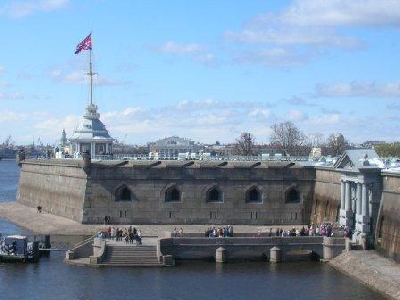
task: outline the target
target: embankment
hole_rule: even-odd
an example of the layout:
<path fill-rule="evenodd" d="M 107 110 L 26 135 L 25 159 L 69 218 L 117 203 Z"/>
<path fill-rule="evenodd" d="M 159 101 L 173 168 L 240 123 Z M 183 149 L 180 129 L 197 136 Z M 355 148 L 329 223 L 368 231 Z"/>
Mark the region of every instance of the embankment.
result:
<path fill-rule="evenodd" d="M 389 299 L 397 300 L 400 299 L 400 265 L 389 259 L 380 256 L 376 251 L 370 250 L 359 250 L 355 251 L 346 251 L 329 262 L 329 264 L 344 273 L 359 280 L 373 289 L 381 293 Z"/>

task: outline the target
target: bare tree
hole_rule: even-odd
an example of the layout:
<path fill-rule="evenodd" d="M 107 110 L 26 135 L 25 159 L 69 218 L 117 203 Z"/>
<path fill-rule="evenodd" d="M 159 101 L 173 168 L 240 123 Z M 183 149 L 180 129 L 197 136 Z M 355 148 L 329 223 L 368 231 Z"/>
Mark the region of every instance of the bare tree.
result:
<path fill-rule="evenodd" d="M 308 135 L 308 140 L 310 147 L 314 147 L 313 148 L 317 147 L 321 147 L 323 145 L 324 141 L 324 137 L 322 133 L 313 133 Z"/>
<path fill-rule="evenodd" d="M 301 151 L 306 140 L 305 136 L 293 123 L 288 121 L 280 124 L 275 124 L 271 126 L 273 132 L 270 139 L 272 144 L 276 146 L 280 146 L 287 154 L 294 155 L 298 155 Z"/>
<path fill-rule="evenodd" d="M 249 156 L 253 155 L 255 140 L 254 135 L 250 133 L 242 133 L 240 137 L 236 141 L 235 147 L 234 148 L 234 152 L 239 155 L 245 156 Z"/>
<path fill-rule="evenodd" d="M 345 150 L 349 147 L 348 142 L 343 136 L 341 133 L 337 133 L 335 134 L 331 134 L 328 138 L 327 143 L 327 147 L 330 148 L 330 149 L 335 156 L 337 156 L 339 155 Z"/>
<path fill-rule="evenodd" d="M 3 146 L 8 147 L 13 145 L 12 137 L 13 136 L 9 135 L 6 140 L 2 143 Z"/>

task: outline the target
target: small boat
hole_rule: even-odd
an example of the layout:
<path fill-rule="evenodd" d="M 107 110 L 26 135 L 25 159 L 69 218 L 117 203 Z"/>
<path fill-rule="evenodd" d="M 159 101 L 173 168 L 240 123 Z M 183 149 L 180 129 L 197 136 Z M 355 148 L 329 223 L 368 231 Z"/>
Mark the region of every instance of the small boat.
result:
<path fill-rule="evenodd" d="M 34 241 L 34 242 L 28 240 L 27 236 L 17 235 L 8 235 L 10 236 L 0 237 L 0 261 L 5 262 L 37 262 L 39 257 L 39 242 Z"/>

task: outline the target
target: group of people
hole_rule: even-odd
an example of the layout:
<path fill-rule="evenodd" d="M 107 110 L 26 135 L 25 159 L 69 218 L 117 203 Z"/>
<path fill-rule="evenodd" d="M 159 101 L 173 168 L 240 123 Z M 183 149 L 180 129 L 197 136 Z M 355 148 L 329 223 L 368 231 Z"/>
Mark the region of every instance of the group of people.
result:
<path fill-rule="evenodd" d="M 209 227 L 205 232 L 205 236 L 208 237 L 233 237 L 233 226 L 231 225 L 227 225 L 229 226 L 219 227 Z"/>
<path fill-rule="evenodd" d="M 136 242 L 136 245 L 142 245 L 142 235 L 141 230 L 137 230 L 135 227 L 129 226 L 130 227 L 124 229 L 122 228 L 117 228 L 109 226 L 108 229 L 102 232 L 102 237 L 118 241 L 124 241 L 127 243 L 131 243 Z"/>
<path fill-rule="evenodd" d="M 173 237 L 182 236 L 183 236 L 183 230 L 182 226 L 179 230 L 175 227 L 173 231 Z"/>
<path fill-rule="evenodd" d="M 276 229 L 274 234 L 272 228 L 269 231 L 269 236 L 275 235 L 278 236 L 325 236 L 330 237 L 334 235 L 334 228 L 332 223 L 324 223 L 319 225 L 312 224 L 307 227 L 303 226 L 299 229 L 294 227 L 289 230 L 280 228 Z M 339 235 L 346 237 L 351 237 L 351 229 L 347 227 L 341 227 L 339 231 Z"/>

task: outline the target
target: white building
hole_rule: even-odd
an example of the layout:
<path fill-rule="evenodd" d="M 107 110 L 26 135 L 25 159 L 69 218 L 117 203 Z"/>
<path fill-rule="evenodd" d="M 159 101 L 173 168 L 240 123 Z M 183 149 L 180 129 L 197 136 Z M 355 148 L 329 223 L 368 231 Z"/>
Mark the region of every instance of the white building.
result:
<path fill-rule="evenodd" d="M 113 143 L 114 139 L 110 136 L 108 131 L 105 126 L 100 120 L 100 115 L 97 111 L 97 106 L 92 103 L 86 107 L 86 111 L 78 127 L 74 130 L 73 135 L 69 139 L 74 157 L 80 157 L 83 152 L 88 152 L 91 154 L 92 158 L 98 156 L 110 156 L 113 152 Z"/>

